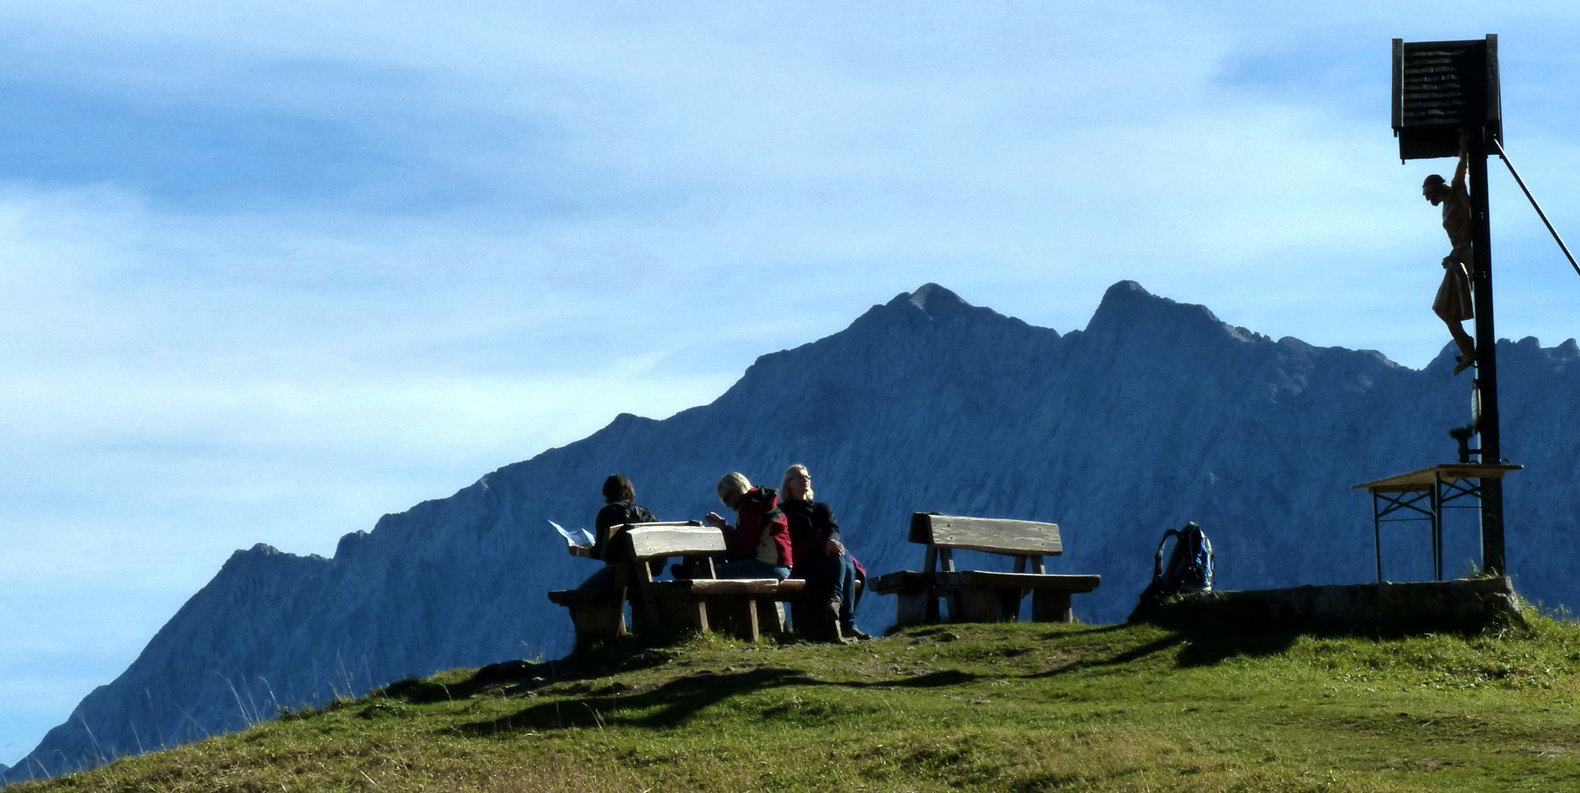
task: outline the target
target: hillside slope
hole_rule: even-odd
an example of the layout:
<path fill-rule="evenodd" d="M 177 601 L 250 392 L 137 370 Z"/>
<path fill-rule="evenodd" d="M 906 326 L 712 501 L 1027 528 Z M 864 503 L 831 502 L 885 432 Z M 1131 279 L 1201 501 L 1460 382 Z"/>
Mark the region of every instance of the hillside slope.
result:
<path fill-rule="evenodd" d="M 1580 713 L 1580 628 L 1538 619 L 1532 631 L 1468 637 L 1438 635 L 1385 641 L 1283 634 L 1175 633 L 1147 625 L 1100 627 L 1049 624 L 965 625 L 917 629 L 857 646 L 740 644 L 718 640 L 608 654 L 602 663 L 512 665 L 401 682 L 374 696 L 307 711 L 227 737 L 128 760 L 50 783 L 23 785 L 18 792 L 109 791 L 120 793 L 361 790 L 502 793 L 667 790 L 703 793 L 866 791 L 1280 791 L 1567 790 L 1580 775 L 1580 738 L 1572 727 Z"/>
<path fill-rule="evenodd" d="M 1110 289 L 1086 330 L 1061 334 L 967 304 L 943 287 L 928 285 L 870 309 L 839 334 L 761 358 L 715 402 L 657 421 L 624 414 L 591 437 L 494 471 L 448 499 L 425 502 L 342 539 L 332 559 L 292 556 L 262 545 L 239 553 L 157 634 L 125 674 L 90 694 L 10 775 L 53 774 L 111 757 L 232 730 L 277 710 L 362 692 L 396 679 L 512 658 L 559 655 L 569 645 L 569 623 L 543 592 L 574 585 L 590 571 L 587 561 L 569 558 L 545 522 L 589 523 L 603 477 L 620 470 L 634 479 L 641 499 L 664 519 L 695 518 L 713 508 L 713 483 L 729 469 L 772 483 L 791 461 L 810 465 L 821 497 L 835 505 L 855 553 L 876 573 L 918 565 L 921 552 L 904 541 L 908 514 L 927 511 L 1052 520 L 1063 526 L 1068 551 L 1051 570 L 1103 574 L 1103 587 L 1077 601 L 1077 615 L 1097 623 L 1122 619 L 1149 575 L 1152 549 L 1161 530 L 1195 519 L 1209 531 L 1220 553 L 1221 588 L 1362 582 L 1373 577 L 1370 507 L 1351 484 L 1453 458 L 1445 428 L 1464 422 L 1467 380 L 1450 376 L 1446 356 L 1417 372 L 1370 352 L 1317 347 L 1225 325 L 1202 306 L 1178 304 L 1123 281 Z M 1580 381 L 1580 350 L 1572 340 L 1548 349 L 1531 339 L 1500 345 L 1506 454 L 1530 468 L 1508 483 L 1509 564 L 1522 594 L 1549 605 L 1580 602 L 1571 537 L 1580 526 L 1580 423 L 1572 419 Z M 1385 549 L 1391 578 L 1418 579 L 1427 575 L 1423 529 L 1391 528 Z M 1449 572 L 1462 574 L 1479 555 L 1473 524 L 1461 515 L 1448 527 Z M 871 631 L 889 623 L 892 602 L 874 596 L 863 603 L 862 622 Z"/>

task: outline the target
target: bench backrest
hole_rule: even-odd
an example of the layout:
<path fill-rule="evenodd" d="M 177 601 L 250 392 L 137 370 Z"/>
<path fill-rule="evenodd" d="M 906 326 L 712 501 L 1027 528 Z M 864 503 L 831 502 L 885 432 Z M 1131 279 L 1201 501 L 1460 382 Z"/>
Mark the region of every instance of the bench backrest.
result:
<path fill-rule="evenodd" d="M 1057 524 L 1018 520 L 941 515 L 934 513 L 913 513 L 909 541 L 940 549 L 959 549 L 1018 555 L 1062 555 L 1062 542 Z"/>
<path fill-rule="evenodd" d="M 680 523 L 659 523 L 627 524 L 624 531 L 620 532 L 620 547 L 625 554 L 634 559 L 646 559 L 671 556 L 707 556 L 723 553 L 725 549 L 724 537 L 719 529 L 690 522 Z"/>

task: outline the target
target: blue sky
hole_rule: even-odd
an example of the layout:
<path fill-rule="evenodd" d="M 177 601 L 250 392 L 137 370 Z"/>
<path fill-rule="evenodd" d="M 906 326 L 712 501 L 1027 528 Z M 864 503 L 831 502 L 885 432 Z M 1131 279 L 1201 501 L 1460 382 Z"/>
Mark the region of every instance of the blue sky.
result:
<path fill-rule="evenodd" d="M 15 763 L 94 686 L 110 681 L 233 550 L 264 541 L 289 552 L 330 554 L 338 537 L 424 499 L 446 496 L 490 470 L 589 434 L 622 410 L 659 418 L 714 398 L 759 355 L 836 332 L 870 305 L 933 281 L 980 305 L 1063 331 L 1084 327 L 1106 286 L 1125 278 L 1265 334 L 1380 351 L 1406 366 L 1424 366 L 1448 339 L 1428 309 L 1446 242 L 1417 185 L 1450 162 L 1400 164 L 1388 122 L 1389 41 L 1501 37 L 1507 148 L 1557 225 L 1580 240 L 1580 205 L 1567 176 L 1580 171 L 1578 11 L 1558 2 L 1493 11 L 1488 3 L 644 3 L 164 2 L 153 6 L 65 1 L 0 6 L 0 371 L 0 519 L 8 563 L 0 593 L 0 762 Z M 1556 345 L 1575 333 L 1580 284 L 1505 172 L 1491 165 L 1500 335 Z"/>

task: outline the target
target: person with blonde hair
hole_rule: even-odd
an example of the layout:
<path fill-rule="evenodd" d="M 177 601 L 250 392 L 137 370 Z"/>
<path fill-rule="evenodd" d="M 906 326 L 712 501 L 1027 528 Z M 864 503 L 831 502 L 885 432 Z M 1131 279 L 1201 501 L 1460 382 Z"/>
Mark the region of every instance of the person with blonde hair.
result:
<path fill-rule="evenodd" d="M 736 524 L 732 525 L 721 515 L 710 511 L 705 517 L 706 522 L 725 533 L 726 561 L 715 568 L 719 578 L 788 578 L 794 562 L 787 519 L 779 506 L 779 496 L 773 488 L 754 487 L 743 474 L 732 472 L 722 478 L 717 487 L 719 500 L 737 512 Z"/>
<path fill-rule="evenodd" d="M 807 582 L 802 598 L 795 605 L 795 620 L 798 628 L 811 637 L 836 641 L 870 638 L 854 624 L 854 612 L 860 595 L 859 568 L 843 543 L 839 525 L 829 505 L 816 500 L 810 473 L 805 465 L 795 463 L 786 470 L 783 481 L 781 508 L 789 520 L 791 541 L 796 563 L 792 575 Z"/>

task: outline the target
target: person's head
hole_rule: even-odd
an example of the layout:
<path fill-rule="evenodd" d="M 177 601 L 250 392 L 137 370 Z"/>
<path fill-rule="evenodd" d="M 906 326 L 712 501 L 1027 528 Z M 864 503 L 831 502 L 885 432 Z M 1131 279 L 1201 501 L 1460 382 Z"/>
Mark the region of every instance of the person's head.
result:
<path fill-rule="evenodd" d="M 1448 198 L 1452 191 L 1443 176 L 1435 173 L 1426 177 L 1422 186 L 1423 197 L 1435 206 Z"/>
<path fill-rule="evenodd" d="M 629 479 L 622 474 L 613 474 L 608 477 L 603 484 L 602 493 L 606 502 L 629 501 L 634 501 L 635 497 L 634 489 Z"/>
<path fill-rule="evenodd" d="M 721 479 L 717 487 L 717 493 L 720 500 L 730 508 L 735 509 L 741 497 L 752 489 L 751 483 L 743 474 L 736 472 L 730 472 Z"/>
<path fill-rule="evenodd" d="M 814 492 L 810 474 L 806 466 L 802 464 L 793 464 L 785 472 L 781 490 L 782 497 L 788 500 L 803 501 L 809 501 L 814 500 Z"/>

